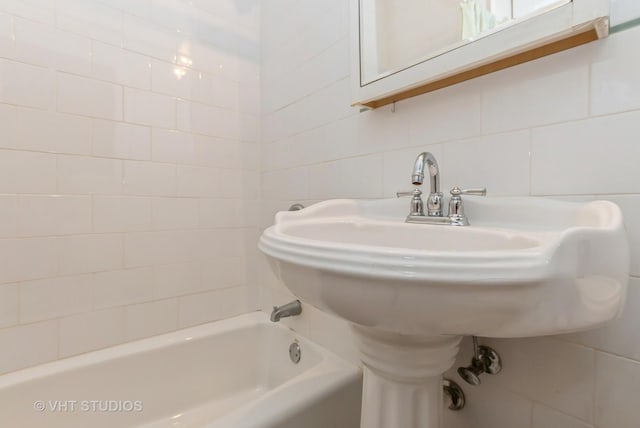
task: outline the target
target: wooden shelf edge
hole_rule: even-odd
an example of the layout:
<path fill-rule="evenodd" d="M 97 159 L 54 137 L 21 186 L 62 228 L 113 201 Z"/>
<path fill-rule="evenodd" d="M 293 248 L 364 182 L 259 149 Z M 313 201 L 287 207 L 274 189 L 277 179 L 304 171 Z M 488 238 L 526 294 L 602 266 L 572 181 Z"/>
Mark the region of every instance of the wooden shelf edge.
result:
<path fill-rule="evenodd" d="M 434 91 L 485 75 L 550 55 L 595 41 L 603 36 L 599 28 L 591 28 L 588 30 L 538 47 L 477 67 L 416 87 L 376 100 L 361 104 L 363 106 L 373 109 L 378 108 L 399 101 Z"/>

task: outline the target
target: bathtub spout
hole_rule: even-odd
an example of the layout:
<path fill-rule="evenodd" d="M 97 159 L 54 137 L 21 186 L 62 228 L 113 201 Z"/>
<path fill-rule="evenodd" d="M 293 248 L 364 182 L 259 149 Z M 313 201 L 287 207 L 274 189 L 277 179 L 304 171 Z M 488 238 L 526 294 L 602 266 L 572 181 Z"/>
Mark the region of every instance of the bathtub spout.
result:
<path fill-rule="evenodd" d="M 301 302 L 299 300 L 295 300 L 291 302 L 281 306 L 274 306 L 273 310 L 269 319 L 273 322 L 278 322 L 281 318 L 293 316 L 301 314 L 302 310 Z"/>

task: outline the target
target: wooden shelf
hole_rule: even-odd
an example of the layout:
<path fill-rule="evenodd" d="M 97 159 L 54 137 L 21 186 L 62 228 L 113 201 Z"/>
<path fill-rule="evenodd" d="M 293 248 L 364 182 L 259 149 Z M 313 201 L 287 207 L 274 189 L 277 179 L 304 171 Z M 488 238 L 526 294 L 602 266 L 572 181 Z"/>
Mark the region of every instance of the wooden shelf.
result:
<path fill-rule="evenodd" d="M 410 89 L 370 102 L 362 104 L 362 105 L 372 109 L 378 108 L 395 102 L 430 92 L 514 66 L 592 42 L 601 38 L 596 28 L 592 28 L 584 32 L 572 35 L 569 37 L 492 62 L 454 75 Z"/>

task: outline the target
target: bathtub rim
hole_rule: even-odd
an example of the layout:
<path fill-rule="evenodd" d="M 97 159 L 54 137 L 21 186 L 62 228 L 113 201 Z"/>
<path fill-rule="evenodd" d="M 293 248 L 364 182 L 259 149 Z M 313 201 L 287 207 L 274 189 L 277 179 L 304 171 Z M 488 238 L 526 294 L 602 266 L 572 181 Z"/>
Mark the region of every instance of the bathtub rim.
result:
<path fill-rule="evenodd" d="M 338 356 L 329 350 L 314 342 L 297 332 L 279 323 L 272 323 L 263 311 L 256 311 L 236 316 L 211 322 L 121 344 L 68 357 L 17 370 L 0 375 L 0 390 L 39 379 L 101 364 L 109 361 L 181 345 L 180 344 L 245 328 L 261 325 L 284 330 L 300 343 L 303 348 L 311 348 L 321 355 L 321 363 L 328 363 L 339 369 L 356 372 L 361 371 L 358 366 Z"/>

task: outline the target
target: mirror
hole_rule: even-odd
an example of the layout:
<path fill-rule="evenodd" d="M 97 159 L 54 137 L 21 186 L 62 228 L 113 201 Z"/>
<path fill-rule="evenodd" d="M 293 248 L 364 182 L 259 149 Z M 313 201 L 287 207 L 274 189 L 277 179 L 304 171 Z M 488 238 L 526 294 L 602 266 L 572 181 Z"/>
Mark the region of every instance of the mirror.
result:
<path fill-rule="evenodd" d="M 460 81 L 588 42 L 608 35 L 609 0 L 402 0 L 352 0 L 352 63 L 357 63 L 353 70 L 357 86 L 355 104 L 376 108 L 380 99 L 391 102 L 403 98 L 393 96 L 444 79 L 535 50 L 536 54 L 509 62 L 463 77 Z M 578 35 L 583 36 L 558 45 L 553 45 Z M 448 85 L 434 85 L 432 90 Z M 454 78 L 450 84 L 458 83 Z"/>
<path fill-rule="evenodd" d="M 402 7 L 398 7 L 398 0 L 360 0 L 360 33 L 369 37 L 363 37 L 360 48 L 361 72 L 361 83 L 366 84 L 385 76 L 447 52 L 520 22 L 570 2 L 572 0 L 403 0 Z"/>

